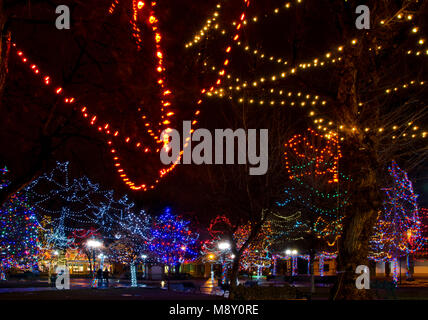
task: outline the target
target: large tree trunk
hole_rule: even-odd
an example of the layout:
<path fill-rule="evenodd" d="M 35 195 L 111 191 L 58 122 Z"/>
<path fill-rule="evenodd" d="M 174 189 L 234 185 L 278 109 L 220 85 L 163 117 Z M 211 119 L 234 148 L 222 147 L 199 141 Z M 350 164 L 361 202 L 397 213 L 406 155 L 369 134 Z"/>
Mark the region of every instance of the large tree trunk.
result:
<path fill-rule="evenodd" d="M 342 167 L 345 174 L 349 175 L 352 181 L 349 185 L 350 205 L 345 208 L 342 235 L 339 241 L 338 272 L 338 281 L 332 291 L 332 299 L 366 299 L 370 298 L 367 290 L 357 290 L 355 282 L 357 276 L 355 272 L 358 265 L 368 265 L 369 241 L 377 217 L 378 211 L 381 207 L 381 198 L 378 172 L 383 169 L 378 160 L 376 136 L 366 135 L 362 132 L 347 131 L 345 139 L 342 144 L 343 158 Z M 339 120 L 349 128 L 358 127 L 359 111 L 357 89 L 357 71 L 356 64 L 361 52 L 353 51 L 346 54 L 340 76 L 340 81 L 337 100 L 340 105 Z M 374 109 L 372 116 L 375 119 L 378 115 Z"/>
<path fill-rule="evenodd" d="M 349 158 L 353 159 L 355 166 L 351 194 L 350 205 L 346 210 L 343 226 L 343 233 L 339 243 L 338 270 L 338 282 L 334 288 L 332 299 L 366 299 L 370 298 L 367 290 L 358 290 L 355 285 L 356 277 L 358 276 L 355 272 L 358 265 L 368 265 L 369 242 L 378 213 L 378 209 L 381 204 L 379 189 L 376 178 L 375 165 L 372 161 L 370 154 L 357 152 Z"/>

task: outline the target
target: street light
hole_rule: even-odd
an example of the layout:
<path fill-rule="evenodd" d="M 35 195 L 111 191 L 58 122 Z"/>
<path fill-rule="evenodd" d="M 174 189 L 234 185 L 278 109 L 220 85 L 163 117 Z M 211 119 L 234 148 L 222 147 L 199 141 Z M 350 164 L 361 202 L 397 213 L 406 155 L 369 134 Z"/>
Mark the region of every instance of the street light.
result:
<path fill-rule="evenodd" d="M 95 266 L 96 259 L 95 254 L 95 250 L 96 248 L 100 248 L 102 246 L 102 242 L 98 241 L 100 240 L 93 239 L 89 239 L 88 241 L 87 239 L 86 245 L 91 251 L 92 249 L 93 265 L 93 276 L 92 287 L 97 287 L 96 279 Z"/>
<path fill-rule="evenodd" d="M 290 256 L 294 256 L 298 254 L 298 251 L 294 249 L 294 250 L 287 249 L 285 252 L 286 255 L 288 256 L 292 255 Z"/>
<path fill-rule="evenodd" d="M 102 242 L 98 241 L 100 240 L 93 239 L 89 239 L 86 243 L 87 246 L 94 249 L 94 248 L 98 248 L 102 246 Z"/>
<path fill-rule="evenodd" d="M 230 249 L 231 247 L 230 243 L 226 241 L 218 243 L 218 248 L 223 251 L 226 250 Z"/>

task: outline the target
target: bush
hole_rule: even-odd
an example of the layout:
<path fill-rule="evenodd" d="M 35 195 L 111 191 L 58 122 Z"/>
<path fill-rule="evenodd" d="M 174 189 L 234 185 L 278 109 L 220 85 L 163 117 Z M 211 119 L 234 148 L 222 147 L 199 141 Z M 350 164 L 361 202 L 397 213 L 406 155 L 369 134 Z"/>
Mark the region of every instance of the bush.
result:
<path fill-rule="evenodd" d="M 279 287 L 263 287 L 259 286 L 247 287 L 240 285 L 233 289 L 229 296 L 230 299 L 235 300 L 282 300 L 295 299 L 301 296 L 300 292 L 294 287 L 289 286 Z"/>

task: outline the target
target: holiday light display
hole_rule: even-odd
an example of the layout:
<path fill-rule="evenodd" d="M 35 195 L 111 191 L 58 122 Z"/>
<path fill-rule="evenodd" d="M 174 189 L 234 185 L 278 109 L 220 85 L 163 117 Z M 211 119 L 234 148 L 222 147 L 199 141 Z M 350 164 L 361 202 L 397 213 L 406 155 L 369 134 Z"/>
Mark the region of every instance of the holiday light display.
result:
<path fill-rule="evenodd" d="M 10 182 L 6 179 L 6 176 L 9 171 L 8 171 L 7 167 L 3 168 L 0 168 L 0 190 L 8 186 Z"/>
<path fill-rule="evenodd" d="M 313 145 L 313 139 L 322 138 L 319 134 L 309 128 L 308 130 L 310 137 L 303 136 L 299 134 L 290 139 L 286 147 L 290 148 L 294 155 L 308 162 L 301 166 L 291 166 L 289 162 L 288 152 L 285 153 L 287 170 L 290 174 L 290 179 L 294 179 L 315 173 L 317 175 L 327 175 L 330 177 L 327 183 L 338 183 L 339 179 L 338 164 L 339 160 L 342 156 L 337 138 L 335 135 L 325 136 L 325 146 L 320 147 L 316 145 Z"/>
<path fill-rule="evenodd" d="M 110 234 L 114 226 L 122 221 L 126 214 L 133 208 L 134 204 L 125 196 L 119 199 L 115 199 L 114 192 L 102 190 L 99 185 L 92 182 L 86 177 L 82 177 L 75 179 L 70 179 L 69 166 L 69 162 L 58 163 L 55 169 L 48 173 L 41 176 L 32 182 L 26 189 L 32 202 L 39 213 L 50 216 L 51 218 L 51 226 L 54 231 L 52 240 L 58 240 L 59 236 L 65 243 L 69 234 L 75 230 L 95 228 L 106 236 Z"/>
<path fill-rule="evenodd" d="M 395 282 L 398 277 L 398 260 L 403 256 L 415 253 L 422 249 L 425 244 L 426 240 L 423 234 L 423 229 L 422 222 L 417 203 L 417 196 L 414 192 L 412 183 L 409 179 L 407 173 L 401 169 L 394 160 L 388 170 L 389 174 L 392 180 L 392 186 L 384 189 L 385 193 L 385 197 L 384 208 L 379 215 L 377 223 L 374 229 L 374 234 L 371 240 L 371 254 L 370 258 L 378 262 L 383 261 L 388 262 L 392 261 L 393 267 L 392 269 Z"/>
<path fill-rule="evenodd" d="M 171 123 L 170 118 L 175 114 L 171 110 L 171 101 L 169 97 L 172 95 L 171 90 L 167 88 L 165 75 L 166 69 L 163 62 L 164 60 L 164 53 L 161 46 L 162 36 L 159 30 L 158 20 L 153 9 L 157 6 L 157 1 L 152 1 L 147 4 L 143 1 L 132 0 L 132 18 L 130 22 L 133 32 L 132 34 L 136 41 L 137 48 L 140 49 L 143 42 L 141 27 L 138 26 L 138 23 L 144 22 L 148 24 L 152 30 L 153 34 L 153 37 L 156 49 L 155 57 L 157 61 L 155 68 L 155 70 L 159 76 L 157 83 L 159 86 L 162 93 L 160 104 L 161 104 L 161 116 L 162 128 L 157 128 L 157 136 L 152 130 L 148 133 L 157 141 L 162 130 L 168 129 L 168 125 Z M 113 14 L 115 12 L 115 8 L 121 1 L 115 0 L 109 10 L 109 14 Z M 150 123 L 147 127 L 149 131 L 151 128 Z"/>
<path fill-rule="evenodd" d="M 214 93 L 219 85 L 224 83 L 223 78 L 227 78 L 241 83 L 235 88 L 248 88 L 257 87 L 296 75 L 299 71 L 316 69 L 329 65 L 338 65 L 343 59 L 342 53 L 348 48 L 356 47 L 360 40 L 355 38 L 336 46 L 327 52 L 310 59 L 298 63 L 286 69 L 250 80 L 241 79 L 227 75 L 226 68 L 231 66 L 231 53 L 234 48 L 243 48 L 244 52 L 250 53 L 267 62 L 274 62 L 278 65 L 289 65 L 285 58 L 280 58 L 258 50 L 253 50 L 252 45 L 244 44 L 240 34 L 246 25 L 250 23 L 256 23 L 262 18 L 268 18 L 286 11 L 303 1 L 287 1 L 284 6 L 276 8 L 261 16 L 247 17 L 246 10 L 250 5 L 250 1 L 244 0 L 244 8 L 238 18 L 230 24 L 220 20 L 219 10 L 216 11 L 190 43 L 186 44 L 186 48 L 192 47 L 203 39 L 212 28 L 233 39 L 224 51 L 226 58 L 222 60 L 222 65 L 213 69 L 218 71 L 218 76 L 214 84 L 201 90 L 202 95 Z M 160 104 L 162 113 L 159 129 L 154 129 L 148 116 L 143 116 L 144 124 L 148 133 L 158 143 L 164 143 L 170 137 L 166 133 L 166 139 L 158 139 L 155 131 L 159 133 L 162 127 L 168 128 L 171 118 L 176 112 L 170 111 L 171 103 L 169 98 L 171 91 L 166 86 L 165 75 L 164 53 L 161 47 L 162 36 L 159 30 L 158 19 L 155 10 L 158 2 L 154 1 L 149 2 L 132 0 L 132 17 L 129 22 L 132 28 L 132 34 L 139 49 L 143 45 L 142 30 L 141 25 L 146 24 L 152 29 L 156 48 L 155 57 L 157 61 L 155 67 L 156 72 L 160 73 L 160 78 L 157 80 L 161 90 Z M 180 160 L 182 152 L 177 160 L 167 168 L 159 170 L 158 175 L 151 183 L 137 183 L 131 179 L 125 169 L 116 142 L 123 141 L 149 153 L 152 149 L 139 140 L 135 141 L 126 135 L 122 135 L 108 123 L 103 123 L 98 126 L 98 130 L 106 135 L 116 170 L 123 182 L 133 190 L 147 191 L 155 188 L 159 181 L 174 169 Z M 423 37 L 419 37 L 420 28 L 414 24 L 413 14 L 409 13 L 405 15 L 400 10 L 397 14 L 382 21 L 381 26 L 386 27 L 394 23 L 410 22 L 410 35 L 418 35 L 416 50 L 411 49 L 406 51 L 406 55 L 413 54 L 420 56 L 423 52 L 428 55 L 428 51 L 424 46 L 426 41 Z M 355 133 L 362 132 L 385 133 L 384 128 L 358 128 L 354 126 L 349 127 L 343 124 L 337 124 L 333 121 L 325 121 L 326 125 L 322 124 L 322 118 L 316 118 L 313 123 L 319 123 L 316 129 L 332 134 L 337 127 Z M 295 101 L 249 98 L 240 97 L 238 101 L 242 103 L 246 102 L 270 105 L 309 105 L 307 101 Z M 52 78 L 47 75 L 43 75 L 39 67 L 31 63 L 21 50 L 16 50 L 18 55 L 24 63 L 28 65 L 33 73 L 42 77 L 44 84 L 48 86 L 52 85 Z M 91 126 L 101 118 L 94 114 L 90 114 L 87 106 L 81 105 L 79 107 L 84 118 L 89 120 Z M 428 135 L 426 131 L 420 131 L 418 126 L 417 132 L 397 134 L 392 135 L 392 139 L 408 137 L 415 138 L 420 136 L 424 138 Z M 113 0 L 108 13 L 113 14 L 120 3 L 120 0 Z M 73 97 L 64 97 L 64 103 L 76 105 L 77 100 Z M 55 85 L 54 92 L 58 95 L 65 95 L 64 88 Z M 199 96 L 196 100 L 198 107 L 194 114 L 195 118 L 200 115 L 199 107 L 203 102 Z M 381 45 L 375 45 L 370 49 L 379 52 L 383 49 Z M 315 99 L 309 104 L 314 107 L 318 103 Z M 196 125 L 199 121 L 193 119 L 192 124 Z M 217 4 L 216 8 L 220 9 L 222 4 Z M 232 27 L 232 32 L 225 30 Z M 321 104 L 325 106 L 325 99 Z M 423 80 L 419 84 L 424 85 Z M 316 112 L 310 111 L 310 115 Z M 16 44 L 12 44 L 15 49 Z M 340 137 L 341 141 L 345 137 Z M 186 143 L 185 147 L 190 144 Z"/>
<path fill-rule="evenodd" d="M 157 82 L 162 92 L 161 97 L 161 104 L 162 118 L 161 127 L 166 128 L 164 136 L 160 138 L 153 130 L 146 116 L 141 119 L 146 120 L 144 124 L 150 136 L 152 136 L 156 143 L 163 144 L 164 149 L 169 139 L 169 130 L 168 126 L 171 122 L 168 118 L 176 114 L 170 110 L 171 102 L 169 98 L 171 91 L 166 86 L 165 81 L 164 54 L 161 48 L 162 35 L 159 31 L 158 20 L 153 9 L 157 6 L 157 1 L 151 1 L 149 5 L 142 1 L 132 0 L 132 18 L 130 22 L 133 32 L 132 34 L 136 42 L 138 50 L 142 46 L 141 27 L 137 24 L 141 23 L 140 18 L 145 17 L 153 32 L 155 41 L 157 65 L 155 69 L 160 75 Z M 182 150 L 175 162 L 166 168 L 159 170 L 157 177 L 150 183 L 137 183 L 130 178 L 121 161 L 121 157 L 116 144 L 118 139 L 123 139 L 127 144 L 134 145 L 137 149 L 141 149 L 149 153 L 151 149 L 140 141 L 134 141 L 128 136 L 121 137 L 119 130 L 115 129 L 110 123 L 105 123 L 98 126 L 98 131 L 105 134 L 107 139 L 107 144 L 110 150 L 116 171 L 124 183 L 131 189 L 137 191 L 147 191 L 155 188 L 162 178 L 172 171 L 180 161 L 183 154 Z M 21 61 L 29 66 L 31 70 L 36 76 L 40 76 L 47 87 L 53 84 L 52 78 L 48 75 L 43 75 L 39 67 L 35 64 L 29 62 L 23 51 L 18 49 L 14 42 L 12 45 Z M 225 57 L 222 69 L 218 74 L 217 80 L 208 88 L 201 89 L 201 95 L 203 95 L 208 91 L 212 91 L 222 83 L 222 78 L 226 77 L 226 69 L 230 62 L 230 56 L 232 49 L 230 44 L 224 50 Z M 83 117 L 88 120 L 91 126 L 94 126 L 97 121 L 100 122 L 100 117 L 95 114 L 90 114 L 88 107 L 80 104 L 79 108 Z M 235 32 L 233 33 L 232 42 L 237 42 L 240 37 L 242 23 L 238 23 L 235 27 Z M 245 20 L 246 10 L 250 4 L 250 0 L 243 0 L 244 6 L 239 18 L 241 22 Z M 60 86 L 54 86 L 53 92 L 58 96 L 65 95 L 64 89 Z M 65 97 L 63 101 L 66 104 L 77 105 L 77 101 L 75 97 Z M 114 0 L 109 9 L 109 13 L 113 14 L 116 7 L 120 4 L 120 0 Z M 203 100 L 199 97 L 196 99 L 198 107 L 202 104 Z M 200 115 L 199 107 L 194 113 L 195 118 Z M 199 121 L 193 120 L 191 125 L 196 125 Z M 184 149 L 190 144 L 186 141 Z M 158 128 L 158 134 L 162 128 Z M 156 152 L 161 150 L 157 147 Z M 189 132 L 192 133 L 193 129 Z"/>
<path fill-rule="evenodd" d="M 300 134 L 293 136 L 286 145 L 285 157 L 286 161 L 286 168 L 289 174 L 290 183 L 284 190 L 284 199 L 278 203 L 279 207 L 296 207 L 301 217 L 293 223 L 294 231 L 287 234 L 302 235 L 306 232 L 312 232 L 316 235 L 325 239 L 332 247 L 340 235 L 342 227 L 342 210 L 347 204 L 347 190 L 342 191 L 341 184 L 350 180 L 339 172 L 339 161 L 342 156 L 340 146 L 336 135 L 321 135 L 309 128 L 306 135 Z M 284 221 L 277 220 L 280 216 L 272 220 L 284 225 Z M 286 232 L 281 232 L 284 237 Z"/>
<path fill-rule="evenodd" d="M 273 235 L 271 223 L 268 220 L 262 227 L 256 238 L 252 240 L 246 249 L 242 253 L 240 263 L 240 268 L 248 270 L 257 270 L 258 275 L 261 276 L 262 269 L 270 267 L 272 262 L 272 257 L 270 252 L 273 241 Z M 235 241 L 238 249 L 240 249 L 249 238 L 251 233 L 251 224 L 247 223 L 247 224 L 239 227 L 234 234 Z"/>
<path fill-rule="evenodd" d="M 272 275 L 275 276 L 277 275 L 277 266 L 278 260 L 286 260 L 289 265 L 289 267 L 291 271 L 291 275 L 293 276 L 297 276 L 298 274 L 298 259 L 302 259 L 307 261 L 308 275 L 310 274 L 310 256 L 308 255 L 304 255 L 298 254 L 297 250 L 286 250 L 285 254 L 273 254 L 272 256 L 273 264 Z"/>
<path fill-rule="evenodd" d="M 231 100 L 235 99 L 240 103 L 267 105 L 273 106 L 278 105 L 282 106 L 287 105 L 293 106 L 302 105 L 309 105 L 306 101 L 297 102 L 292 100 L 288 101 L 284 99 L 279 100 L 267 97 L 266 99 L 251 97 L 251 92 L 270 83 L 274 83 L 293 76 L 303 71 L 316 70 L 327 66 L 336 67 L 342 66 L 344 52 L 358 47 L 359 39 L 353 37 L 349 42 L 334 46 L 331 50 L 319 55 L 273 73 L 267 74 L 251 79 L 243 79 L 228 74 L 230 91 L 244 92 L 238 99 L 221 88 L 213 93 L 207 92 L 209 96 L 227 97 Z M 342 131 L 348 131 L 354 134 L 360 133 L 383 134 L 387 133 L 383 127 L 377 128 L 358 128 L 354 126 L 349 126 L 329 120 L 324 121 L 327 117 L 314 119 L 319 131 L 330 134 L 337 132 L 337 126 Z M 214 16 L 208 20 L 203 29 L 196 34 L 193 40 L 185 45 L 186 49 L 194 47 L 204 39 L 212 31 L 216 31 L 223 35 L 229 35 L 227 23 L 221 21 L 220 11 L 216 10 Z M 261 62 L 274 63 L 280 67 L 289 65 L 287 58 L 282 58 L 271 55 L 258 48 L 254 49 L 251 45 L 240 40 L 233 44 L 244 52 L 257 57 Z M 381 21 L 380 26 L 387 27 L 399 23 L 405 23 L 409 24 L 410 35 L 415 35 L 419 33 L 420 28 L 414 24 L 413 14 L 409 12 L 405 14 L 400 9 L 396 14 Z M 243 27 L 251 23 L 257 23 L 263 18 L 268 19 L 284 12 L 301 2 L 287 1 L 284 6 L 273 9 L 264 14 L 243 21 Z M 427 137 L 427 132 L 412 128 L 407 128 L 415 131 L 406 130 L 399 135 L 392 130 L 392 139 L 405 138 Z M 417 41 L 417 49 L 407 50 L 406 55 L 428 56 L 428 50 L 422 47 L 425 43 L 425 39 L 421 36 Z M 317 104 L 312 102 L 312 109 L 308 116 L 313 117 L 315 113 L 326 114 L 322 108 L 314 108 Z M 381 44 L 374 44 L 369 50 L 381 55 L 383 48 Z M 209 69 L 216 70 L 216 65 L 203 64 Z M 424 81 L 414 81 L 410 83 L 424 85 Z M 408 84 L 404 84 L 401 88 L 408 88 Z M 236 26 L 236 22 L 232 22 L 232 27 Z M 395 87 L 393 91 L 397 91 L 400 87 Z M 366 104 L 360 101 L 359 106 Z M 400 124 L 396 127 L 405 127 Z M 344 140 L 343 135 L 339 140 Z M 265 90 L 263 95 L 269 92 Z M 392 90 L 386 90 L 387 94 Z M 323 107 L 327 101 L 323 101 Z"/>
<path fill-rule="evenodd" d="M 24 270 L 38 270 L 38 265 L 39 244 L 38 235 L 38 223 L 36 219 L 34 208 L 29 203 L 25 193 L 20 193 L 12 196 L 0 209 L 0 267 L 3 279 L 4 272 L 12 268 L 16 268 Z M 0 181 L 2 181 L 2 185 L 1 189 L 8 184 L 6 179 L 7 169 L 3 169 L 0 173 Z"/>
<path fill-rule="evenodd" d="M 52 220 L 49 218 L 49 223 L 45 224 L 45 227 L 43 228 L 43 232 L 45 239 L 44 249 L 48 250 L 51 249 L 56 249 L 65 250 L 68 248 L 73 246 L 74 242 L 74 238 L 67 236 L 65 224 L 65 220 L 67 216 L 69 216 L 69 208 L 62 208 L 62 212 L 56 225 L 52 224 Z"/>
<path fill-rule="evenodd" d="M 190 225 L 190 221 L 184 219 L 178 216 L 172 214 L 168 207 L 163 214 L 155 218 L 152 225 L 150 235 L 151 240 L 148 244 L 148 249 L 153 256 L 170 268 L 186 261 L 191 261 L 197 257 L 197 248 L 199 235 L 191 230 Z"/>
<path fill-rule="evenodd" d="M 319 263 L 319 272 L 321 277 L 325 276 L 324 275 L 324 264 L 325 260 L 337 259 L 337 253 L 331 253 L 323 252 L 318 255 Z"/>
<path fill-rule="evenodd" d="M 147 258 L 147 253 L 149 249 L 149 244 L 152 239 L 150 238 L 151 230 L 151 218 L 143 211 L 138 214 L 130 211 L 119 224 L 120 225 L 115 232 L 114 238 L 117 239 L 107 248 L 107 255 L 112 262 L 119 262 L 130 266 L 131 276 L 131 286 L 137 286 L 136 265 Z"/>
<path fill-rule="evenodd" d="M 201 251 L 203 260 L 211 263 L 212 264 L 216 262 L 221 264 L 221 283 L 226 283 L 227 273 L 230 266 L 233 262 L 235 257 L 232 252 L 229 238 L 235 228 L 229 219 L 224 215 L 219 215 L 210 221 L 208 229 L 211 238 L 202 243 Z"/>

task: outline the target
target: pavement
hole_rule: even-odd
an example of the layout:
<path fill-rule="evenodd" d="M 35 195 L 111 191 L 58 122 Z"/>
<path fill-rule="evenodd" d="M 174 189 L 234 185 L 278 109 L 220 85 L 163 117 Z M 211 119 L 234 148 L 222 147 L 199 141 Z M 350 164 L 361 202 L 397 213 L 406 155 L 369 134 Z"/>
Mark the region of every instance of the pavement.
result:
<path fill-rule="evenodd" d="M 187 282 L 193 283 L 193 286 L 188 288 L 184 291 L 168 290 L 167 286 L 160 281 L 139 281 L 138 287 L 131 287 L 130 281 L 126 279 L 110 279 L 108 287 L 91 288 L 91 279 L 76 279 L 72 278 L 70 281 L 70 290 L 59 290 L 49 285 L 47 280 L 32 280 L 4 281 L 0 282 L 0 300 L 20 299 L 45 299 L 49 300 L 54 299 L 71 299 L 75 300 L 86 299 L 104 299 L 108 300 L 123 299 L 148 299 L 185 300 L 189 299 L 198 300 L 223 299 L 228 297 L 228 293 L 220 289 L 217 284 L 217 280 L 179 280 L 171 281 L 171 288 L 177 287 L 172 284 Z M 403 281 L 395 291 L 397 295 L 388 297 L 389 293 L 384 290 L 380 289 L 378 296 L 381 299 L 387 298 L 396 299 L 428 299 L 428 279 L 417 279 L 412 282 Z M 330 285 L 326 284 L 317 284 L 316 291 L 312 298 L 316 300 L 320 299 L 324 300 L 328 298 Z M 282 281 L 274 280 L 268 281 L 261 279 L 258 285 L 265 286 L 282 286 L 286 283 Z M 303 291 L 308 292 L 309 288 L 308 283 L 296 282 L 291 284 Z"/>

